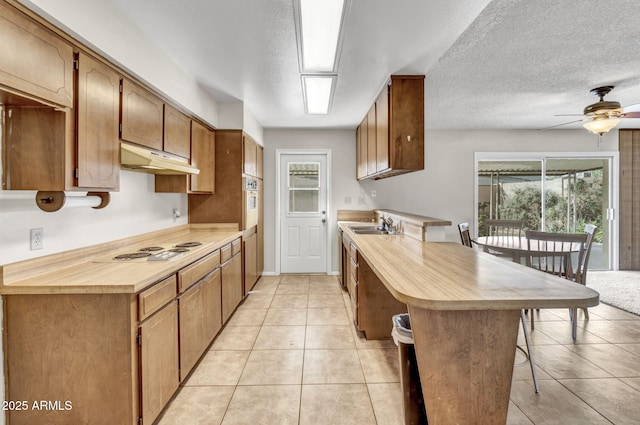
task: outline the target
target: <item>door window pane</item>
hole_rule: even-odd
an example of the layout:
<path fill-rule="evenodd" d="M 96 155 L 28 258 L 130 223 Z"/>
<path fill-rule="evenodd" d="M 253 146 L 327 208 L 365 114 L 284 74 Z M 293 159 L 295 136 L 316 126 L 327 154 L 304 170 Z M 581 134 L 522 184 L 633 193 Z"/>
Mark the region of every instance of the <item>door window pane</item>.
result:
<path fill-rule="evenodd" d="M 320 163 L 289 163 L 288 168 L 288 184 L 289 196 L 288 209 L 289 213 L 319 213 L 319 196 L 320 186 L 319 171 Z"/>
<path fill-rule="evenodd" d="M 609 203 L 608 184 L 608 160 L 600 158 L 591 158 L 587 159 L 548 159 L 546 163 L 546 178 L 545 183 L 546 191 L 545 230 L 550 232 L 573 233 L 582 233 L 586 224 L 592 224 L 597 226 L 592 246 L 589 262 L 589 268 L 598 269 L 608 269 L 609 246 L 608 227 L 606 219 L 606 212 Z"/>
<path fill-rule="evenodd" d="M 526 160 L 496 160 L 478 161 L 478 185 L 477 189 L 478 209 L 478 236 L 487 236 L 485 219 L 520 220 L 524 221 L 524 230 L 540 230 L 559 233 L 582 233 L 586 224 L 593 224 L 597 227 L 592 246 L 589 263 L 589 269 L 609 269 L 609 264 L 611 241 L 608 221 L 606 217 L 610 201 L 609 185 L 609 158 L 545 158 Z M 544 186 L 544 200 L 541 194 Z"/>
<path fill-rule="evenodd" d="M 319 210 L 318 190 L 289 190 L 289 212 L 293 213 L 314 212 L 318 212 Z"/>
<path fill-rule="evenodd" d="M 541 192 L 542 170 L 542 160 L 525 161 L 478 161 L 478 236 L 487 236 L 486 227 L 483 222 L 488 219 L 515 220 L 524 220 L 523 230 L 541 230 L 542 206 Z"/>

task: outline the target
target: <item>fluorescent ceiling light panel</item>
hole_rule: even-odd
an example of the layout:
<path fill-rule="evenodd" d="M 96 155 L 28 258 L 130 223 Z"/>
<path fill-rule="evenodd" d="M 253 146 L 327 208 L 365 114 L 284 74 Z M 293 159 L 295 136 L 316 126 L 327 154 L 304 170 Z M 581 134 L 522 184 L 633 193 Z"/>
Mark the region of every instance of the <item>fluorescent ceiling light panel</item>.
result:
<path fill-rule="evenodd" d="M 302 41 L 302 72 L 331 72 L 335 71 L 337 51 L 345 0 L 300 0 L 301 37 Z"/>
<path fill-rule="evenodd" d="M 330 106 L 335 77 L 333 76 L 304 76 L 303 74 L 302 78 L 306 110 L 308 114 L 328 114 Z"/>

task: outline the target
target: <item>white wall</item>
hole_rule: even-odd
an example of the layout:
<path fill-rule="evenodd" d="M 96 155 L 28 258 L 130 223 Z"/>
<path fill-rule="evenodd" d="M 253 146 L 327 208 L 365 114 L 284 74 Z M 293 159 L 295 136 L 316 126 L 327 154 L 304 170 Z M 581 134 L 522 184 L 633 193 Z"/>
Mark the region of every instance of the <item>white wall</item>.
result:
<path fill-rule="evenodd" d="M 583 130 L 529 131 L 521 130 L 467 130 L 463 131 L 445 130 L 432 130 L 425 133 L 425 170 L 376 181 L 370 180 L 360 182 L 356 181 L 355 130 L 265 130 L 265 271 L 270 273 L 275 270 L 275 189 L 275 149 L 302 149 L 327 148 L 332 150 L 332 192 L 332 218 L 334 223 L 337 209 L 362 209 L 387 208 L 449 220 L 455 223 L 466 221 L 474 224 L 474 152 L 585 152 L 618 150 L 617 132 L 606 134 L 599 145 L 597 137 Z M 332 270 L 338 270 L 336 232 L 331 234 L 332 254 Z M 446 240 L 456 241 L 460 238 L 454 225 L 446 229 Z M 345 203 L 345 197 L 352 197 L 352 204 Z M 364 204 L 358 205 L 359 196 L 363 198 Z M 372 189 L 376 191 L 376 198 L 371 197 Z"/>
<path fill-rule="evenodd" d="M 331 168 L 332 179 L 331 196 L 331 210 L 329 214 L 329 223 L 332 227 L 329 242 L 332 248 L 331 270 L 338 271 L 337 256 L 337 228 L 335 228 L 337 217 L 337 209 L 360 209 L 367 210 L 373 208 L 373 204 L 356 180 L 355 137 L 355 130 L 286 130 L 264 129 L 265 145 L 264 153 L 265 247 L 265 273 L 272 273 L 276 270 L 275 263 L 275 233 L 276 219 L 275 215 L 276 183 L 276 149 L 330 149 L 332 161 Z M 363 198 L 363 204 L 358 203 L 359 197 Z M 351 198 L 351 204 L 345 198 Z"/>
<path fill-rule="evenodd" d="M 108 206 L 99 210 L 88 207 L 64 208 L 59 211 L 51 213 L 44 212 L 37 208 L 34 200 L 26 201 L 13 201 L 7 198 L 12 196 L 12 191 L 0 191 L 0 264 L 5 264 L 135 235 L 188 223 L 188 207 L 186 194 L 154 193 L 154 175 L 128 171 L 121 171 L 120 191 L 111 193 L 111 200 Z M 42 250 L 30 251 L 30 232 L 31 228 L 44 228 L 44 243 Z M 172 214 L 174 208 L 181 210 L 181 217 L 174 222 Z M 31 194 L 35 200 L 35 191 L 21 192 Z"/>
<path fill-rule="evenodd" d="M 598 144 L 598 137 L 582 130 L 531 131 L 521 130 L 485 130 L 467 131 L 435 130 L 425 132 L 425 170 L 376 181 L 364 181 L 361 185 L 369 191 L 375 189 L 377 193 L 376 201 L 379 206 L 449 220 L 455 223 L 467 221 L 473 226 L 474 220 L 474 152 L 577 152 L 618 151 L 617 132 L 604 135 L 602 143 Z M 459 241 L 459 236 L 456 226 L 446 228 L 446 240 Z"/>

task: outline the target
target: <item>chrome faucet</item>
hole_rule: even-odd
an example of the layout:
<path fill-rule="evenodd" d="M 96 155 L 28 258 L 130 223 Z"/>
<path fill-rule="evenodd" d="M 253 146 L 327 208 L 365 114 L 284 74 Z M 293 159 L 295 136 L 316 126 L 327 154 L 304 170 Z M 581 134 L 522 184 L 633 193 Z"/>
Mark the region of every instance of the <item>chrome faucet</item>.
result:
<path fill-rule="evenodd" d="M 392 233 L 393 231 L 393 219 L 390 217 L 385 218 L 383 214 L 381 217 L 381 227 L 382 229 L 388 231 L 386 232 Z"/>

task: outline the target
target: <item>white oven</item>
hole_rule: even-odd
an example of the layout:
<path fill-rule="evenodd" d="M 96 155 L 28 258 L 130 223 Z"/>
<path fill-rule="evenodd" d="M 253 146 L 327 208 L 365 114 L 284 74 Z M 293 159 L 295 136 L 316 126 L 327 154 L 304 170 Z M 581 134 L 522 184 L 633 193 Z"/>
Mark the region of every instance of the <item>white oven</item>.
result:
<path fill-rule="evenodd" d="M 243 230 L 249 229 L 258 224 L 259 208 L 259 200 L 258 183 L 256 179 L 250 178 L 244 178 L 243 197 Z"/>

